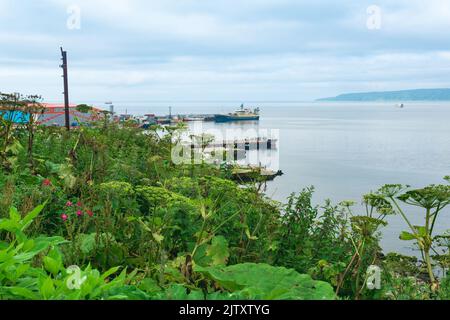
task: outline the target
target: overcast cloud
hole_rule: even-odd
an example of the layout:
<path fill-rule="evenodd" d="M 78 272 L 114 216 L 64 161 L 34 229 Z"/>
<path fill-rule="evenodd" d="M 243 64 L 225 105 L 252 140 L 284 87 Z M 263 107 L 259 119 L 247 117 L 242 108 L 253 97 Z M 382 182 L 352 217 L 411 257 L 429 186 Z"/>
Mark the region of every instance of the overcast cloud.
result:
<path fill-rule="evenodd" d="M 155 100 L 217 100 L 258 101 L 309 100 L 348 92 L 421 88 L 450 87 L 450 1 L 443 0 L 349 1 L 249 0 L 69 0 L 0 0 L 0 92 L 41 93 L 47 101 L 62 101 L 61 77 L 59 45 L 69 52 L 71 99 L 77 102 Z M 381 10 L 381 29 L 367 29 L 367 7 L 377 5 Z M 67 22 L 70 15 L 66 9 L 74 5 L 81 9 L 81 29 L 68 29 Z"/>

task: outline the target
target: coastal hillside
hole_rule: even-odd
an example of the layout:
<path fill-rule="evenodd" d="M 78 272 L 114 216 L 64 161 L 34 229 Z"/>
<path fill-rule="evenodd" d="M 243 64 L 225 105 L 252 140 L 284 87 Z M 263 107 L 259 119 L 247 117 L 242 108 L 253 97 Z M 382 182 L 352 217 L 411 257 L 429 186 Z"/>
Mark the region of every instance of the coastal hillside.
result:
<path fill-rule="evenodd" d="M 392 91 L 376 92 L 352 93 L 343 94 L 333 97 L 319 99 L 316 101 L 450 101 L 450 89 L 417 89 L 413 90 Z"/>

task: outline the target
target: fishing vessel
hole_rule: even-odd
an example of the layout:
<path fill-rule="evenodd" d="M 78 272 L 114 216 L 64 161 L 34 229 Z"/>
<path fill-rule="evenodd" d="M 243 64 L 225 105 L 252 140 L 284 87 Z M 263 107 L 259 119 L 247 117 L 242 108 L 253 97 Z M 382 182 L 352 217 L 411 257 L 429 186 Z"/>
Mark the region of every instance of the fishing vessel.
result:
<path fill-rule="evenodd" d="M 223 122 L 244 121 L 258 121 L 260 117 L 259 114 L 260 109 L 256 108 L 253 110 L 246 108 L 245 109 L 243 103 L 238 111 L 237 109 L 235 112 L 224 115 L 222 114 L 216 114 L 214 118 L 215 122 Z"/>
<path fill-rule="evenodd" d="M 280 170 L 276 171 L 259 166 L 255 167 L 256 166 L 249 166 L 245 167 L 239 166 L 232 169 L 232 179 L 239 182 L 246 182 L 258 180 L 263 181 L 273 181 L 277 177 L 285 174 Z"/>

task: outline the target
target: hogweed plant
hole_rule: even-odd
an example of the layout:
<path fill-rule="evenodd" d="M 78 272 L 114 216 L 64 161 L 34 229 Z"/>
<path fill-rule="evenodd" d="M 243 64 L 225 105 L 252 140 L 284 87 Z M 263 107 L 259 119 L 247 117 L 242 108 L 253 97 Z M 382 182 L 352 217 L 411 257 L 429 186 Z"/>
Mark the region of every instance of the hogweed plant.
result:
<path fill-rule="evenodd" d="M 341 275 L 336 290 L 338 295 L 345 281 L 349 276 L 351 279 L 352 287 L 356 300 L 361 298 L 368 284 L 370 273 L 366 271 L 375 266 L 379 259 L 381 249 L 379 245 L 379 229 L 387 225 L 385 219 L 387 215 L 394 214 L 392 208 L 386 200 L 375 194 L 371 193 L 363 196 L 363 204 L 365 207 L 365 215 L 354 215 L 352 208 L 355 204 L 353 201 L 344 201 L 339 204 L 349 222 L 350 220 L 351 230 L 347 235 L 353 247 L 354 252 L 345 270 Z"/>
<path fill-rule="evenodd" d="M 4 169 L 11 169 L 17 160 L 18 153 L 23 148 L 18 139 L 18 132 L 25 129 L 27 136 L 27 152 L 30 169 L 34 171 L 33 149 L 36 130 L 38 126 L 38 116 L 44 112 L 45 107 L 41 104 L 42 98 L 37 95 L 30 95 L 26 96 L 18 93 L 10 94 L 6 94 L 0 93 L 0 155 Z"/>
<path fill-rule="evenodd" d="M 411 241 L 416 241 L 416 242 L 426 266 L 432 290 L 436 291 L 439 286 L 439 283 L 434 274 L 433 267 L 433 263 L 430 252 L 435 251 L 434 246 L 439 237 L 434 234 L 437 218 L 450 203 L 450 186 L 444 185 L 431 185 L 425 188 L 406 191 L 406 188 L 400 185 L 384 185 L 377 193 L 392 204 L 394 210 L 400 214 L 407 224 L 410 230 L 402 232 L 400 236 L 400 240 Z M 424 210 L 424 225 L 418 226 L 412 224 L 409 217 L 399 204 L 399 201 L 412 206 L 418 207 Z"/>

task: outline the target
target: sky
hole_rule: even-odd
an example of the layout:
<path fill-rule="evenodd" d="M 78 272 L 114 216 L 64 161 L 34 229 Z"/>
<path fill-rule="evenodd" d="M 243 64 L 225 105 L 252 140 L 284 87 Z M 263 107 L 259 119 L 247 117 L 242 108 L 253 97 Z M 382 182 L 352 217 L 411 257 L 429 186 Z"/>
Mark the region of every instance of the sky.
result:
<path fill-rule="evenodd" d="M 359 0 L 313 1 L 291 0 L 127 0 L 0 0 L 0 92 L 20 92 L 26 94 L 40 94 L 47 102 L 61 102 L 63 97 L 60 63 L 60 45 L 68 52 L 71 102 L 84 103 L 99 103 L 107 101 L 306 101 L 351 92 L 450 87 L 450 0 Z"/>

